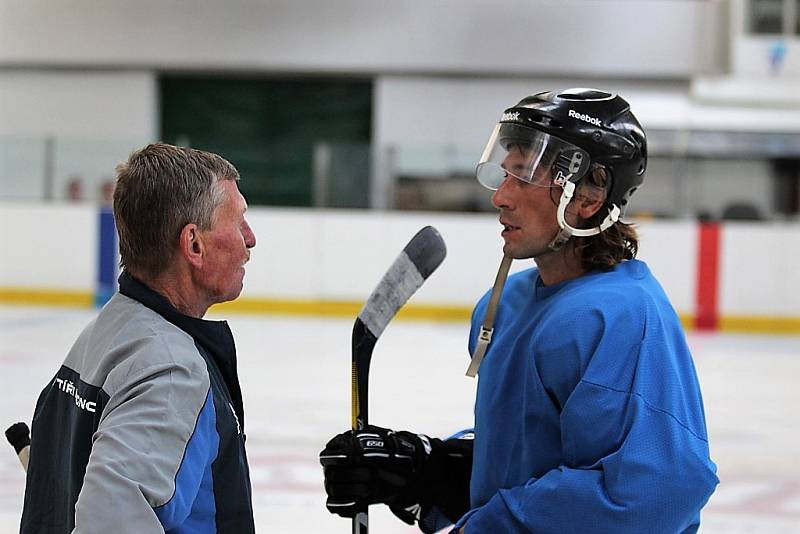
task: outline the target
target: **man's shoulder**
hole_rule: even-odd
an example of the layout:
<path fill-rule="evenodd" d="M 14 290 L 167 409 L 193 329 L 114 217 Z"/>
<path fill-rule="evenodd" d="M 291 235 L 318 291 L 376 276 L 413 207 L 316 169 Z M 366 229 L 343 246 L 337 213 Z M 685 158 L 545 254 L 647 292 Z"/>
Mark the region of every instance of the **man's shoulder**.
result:
<path fill-rule="evenodd" d="M 117 293 L 99 313 L 95 320 L 86 327 L 71 350 L 65 363 L 82 375 L 87 382 L 100 386 L 111 373 L 129 375 L 144 372 L 149 368 L 183 367 L 193 372 L 206 372 L 204 362 L 191 336 L 154 311 L 135 300 Z"/>
<path fill-rule="evenodd" d="M 546 301 L 548 314 L 559 316 L 559 320 L 569 323 L 574 319 L 584 323 L 594 320 L 600 326 L 618 316 L 630 316 L 638 320 L 642 318 L 648 302 L 652 299 L 653 288 L 649 286 L 652 279 L 646 266 L 640 262 L 636 264 L 620 265 L 606 271 L 593 271 L 563 283 L 558 288 L 551 288 L 551 292 Z"/>
<path fill-rule="evenodd" d="M 533 266 L 510 274 L 504 287 L 504 294 L 519 293 L 524 293 L 531 294 L 535 286 L 539 272 L 537 267 Z M 491 289 L 490 287 L 489 293 L 491 293 Z"/>
<path fill-rule="evenodd" d="M 627 260 L 606 271 L 596 271 L 588 273 L 580 278 L 580 283 L 574 285 L 585 295 L 595 293 L 603 295 L 611 294 L 623 300 L 633 299 L 637 300 L 652 292 L 658 285 L 647 265 L 639 260 Z"/>
<path fill-rule="evenodd" d="M 116 345 L 125 344 L 132 348 L 141 345 L 161 345 L 166 344 L 180 346 L 192 346 L 194 342 L 191 336 L 156 312 L 136 300 L 117 293 L 100 312 L 94 322 L 87 327 L 96 342 Z"/>
<path fill-rule="evenodd" d="M 653 275 L 645 262 L 638 260 L 627 260 L 608 271 L 590 273 L 584 276 L 579 284 L 575 284 L 574 291 L 565 292 L 564 298 L 574 307 L 585 311 L 592 310 L 594 315 L 606 322 L 615 318 L 634 324 L 642 324 L 652 315 L 673 314 L 672 306 L 662 287 Z"/>
<path fill-rule="evenodd" d="M 532 267 L 509 274 L 503 288 L 501 305 L 506 306 L 513 306 L 518 304 L 518 301 L 524 301 L 532 295 L 535 282 L 538 275 L 538 268 Z M 488 304 L 492 291 L 492 287 L 489 287 L 475 305 L 475 309 L 483 309 Z"/>

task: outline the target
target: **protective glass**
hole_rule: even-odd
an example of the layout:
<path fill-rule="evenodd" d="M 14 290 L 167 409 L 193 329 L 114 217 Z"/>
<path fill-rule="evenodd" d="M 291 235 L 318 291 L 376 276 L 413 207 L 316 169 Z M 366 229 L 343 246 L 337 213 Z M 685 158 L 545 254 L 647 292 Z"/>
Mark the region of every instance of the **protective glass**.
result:
<path fill-rule="evenodd" d="M 514 124 L 500 123 L 494 129 L 476 169 L 476 177 L 483 186 L 492 190 L 498 189 L 508 176 L 512 176 L 524 182 L 541 187 L 563 186 L 566 181 L 577 182 L 589 169 L 590 159 L 587 152 L 572 144 L 543 132 Z"/>

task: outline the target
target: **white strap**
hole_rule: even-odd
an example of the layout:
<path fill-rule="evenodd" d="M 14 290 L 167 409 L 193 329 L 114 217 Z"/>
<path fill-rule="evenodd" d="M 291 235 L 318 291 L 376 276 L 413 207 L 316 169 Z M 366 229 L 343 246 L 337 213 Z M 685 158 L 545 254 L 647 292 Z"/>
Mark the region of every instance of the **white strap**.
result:
<path fill-rule="evenodd" d="M 486 311 L 479 335 L 474 353 L 466 374 L 468 376 L 475 377 L 492 337 L 495 312 L 513 259 L 509 256 L 504 255 L 497 273 L 492 292 Z"/>
<path fill-rule="evenodd" d="M 575 189 L 575 183 L 567 181 L 564 185 L 557 212 L 557 220 L 561 230 L 551 242 L 549 248 L 553 250 L 558 250 L 568 241 L 571 236 L 586 237 L 598 234 L 607 229 L 619 220 L 621 209 L 615 204 L 612 205 L 608 214 L 603 221 L 598 227 L 583 229 L 574 228 L 566 222 L 565 215 L 566 208 L 573 196 Z"/>
<path fill-rule="evenodd" d="M 487 330 L 482 326 L 475 350 L 472 357 L 470 364 L 466 372 L 466 376 L 475 377 L 489 344 L 491 341 L 491 337 L 493 333 L 493 329 Z"/>

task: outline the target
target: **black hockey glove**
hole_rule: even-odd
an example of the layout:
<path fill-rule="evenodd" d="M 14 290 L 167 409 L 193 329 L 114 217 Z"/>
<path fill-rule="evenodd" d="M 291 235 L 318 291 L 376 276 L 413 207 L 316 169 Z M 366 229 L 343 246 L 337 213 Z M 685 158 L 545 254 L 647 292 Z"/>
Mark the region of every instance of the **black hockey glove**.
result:
<path fill-rule="evenodd" d="M 369 504 L 386 503 L 395 515 L 408 524 L 413 524 L 435 507 L 453 522 L 469 509 L 469 482 L 472 459 L 472 440 L 449 440 L 445 442 L 405 431 L 398 432 L 371 425 L 361 431 L 350 431 L 334 436 L 319 455 L 324 469 L 326 491 L 328 495 L 326 506 L 330 512 L 346 517 L 353 517 L 358 510 Z M 421 521 L 419 527 L 426 531 Z"/>
<path fill-rule="evenodd" d="M 326 491 L 328 495 L 326 506 L 330 512 L 346 517 L 353 517 L 358 510 L 369 504 L 386 503 L 393 509 L 398 508 L 399 518 L 412 525 L 416 516 L 404 510 L 403 493 L 418 478 L 431 449 L 429 438 L 408 432 L 398 432 L 370 425 L 364 430 L 344 432 L 331 439 L 320 454 L 320 461 L 324 469 Z"/>

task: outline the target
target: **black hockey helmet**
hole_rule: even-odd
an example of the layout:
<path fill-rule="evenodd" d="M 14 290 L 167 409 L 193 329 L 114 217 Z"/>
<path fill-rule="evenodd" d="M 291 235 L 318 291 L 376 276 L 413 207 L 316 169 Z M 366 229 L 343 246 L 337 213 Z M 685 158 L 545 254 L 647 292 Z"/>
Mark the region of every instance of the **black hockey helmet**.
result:
<path fill-rule="evenodd" d="M 562 91 L 547 91 L 527 96 L 514 106 L 505 110 L 490 143 L 507 145 L 522 132 L 531 129 L 548 134 L 543 141 L 537 140 L 540 145 L 554 145 L 552 138 L 560 139 L 559 154 L 553 154 L 550 160 L 555 169 L 563 169 L 565 178 L 577 184 L 590 169 L 602 166 L 610 178 L 607 188 L 607 204 L 624 210 L 630 197 L 643 182 L 647 163 L 647 143 L 643 129 L 631 111 L 628 102 L 617 95 L 596 89 L 573 88 Z M 480 176 L 481 169 L 479 164 L 478 179 L 488 187 L 495 188 Z M 540 165 L 548 159 L 548 154 L 542 149 Z M 487 145 L 482 162 L 488 159 L 491 147 Z M 561 148 L 570 146 L 572 150 Z"/>

